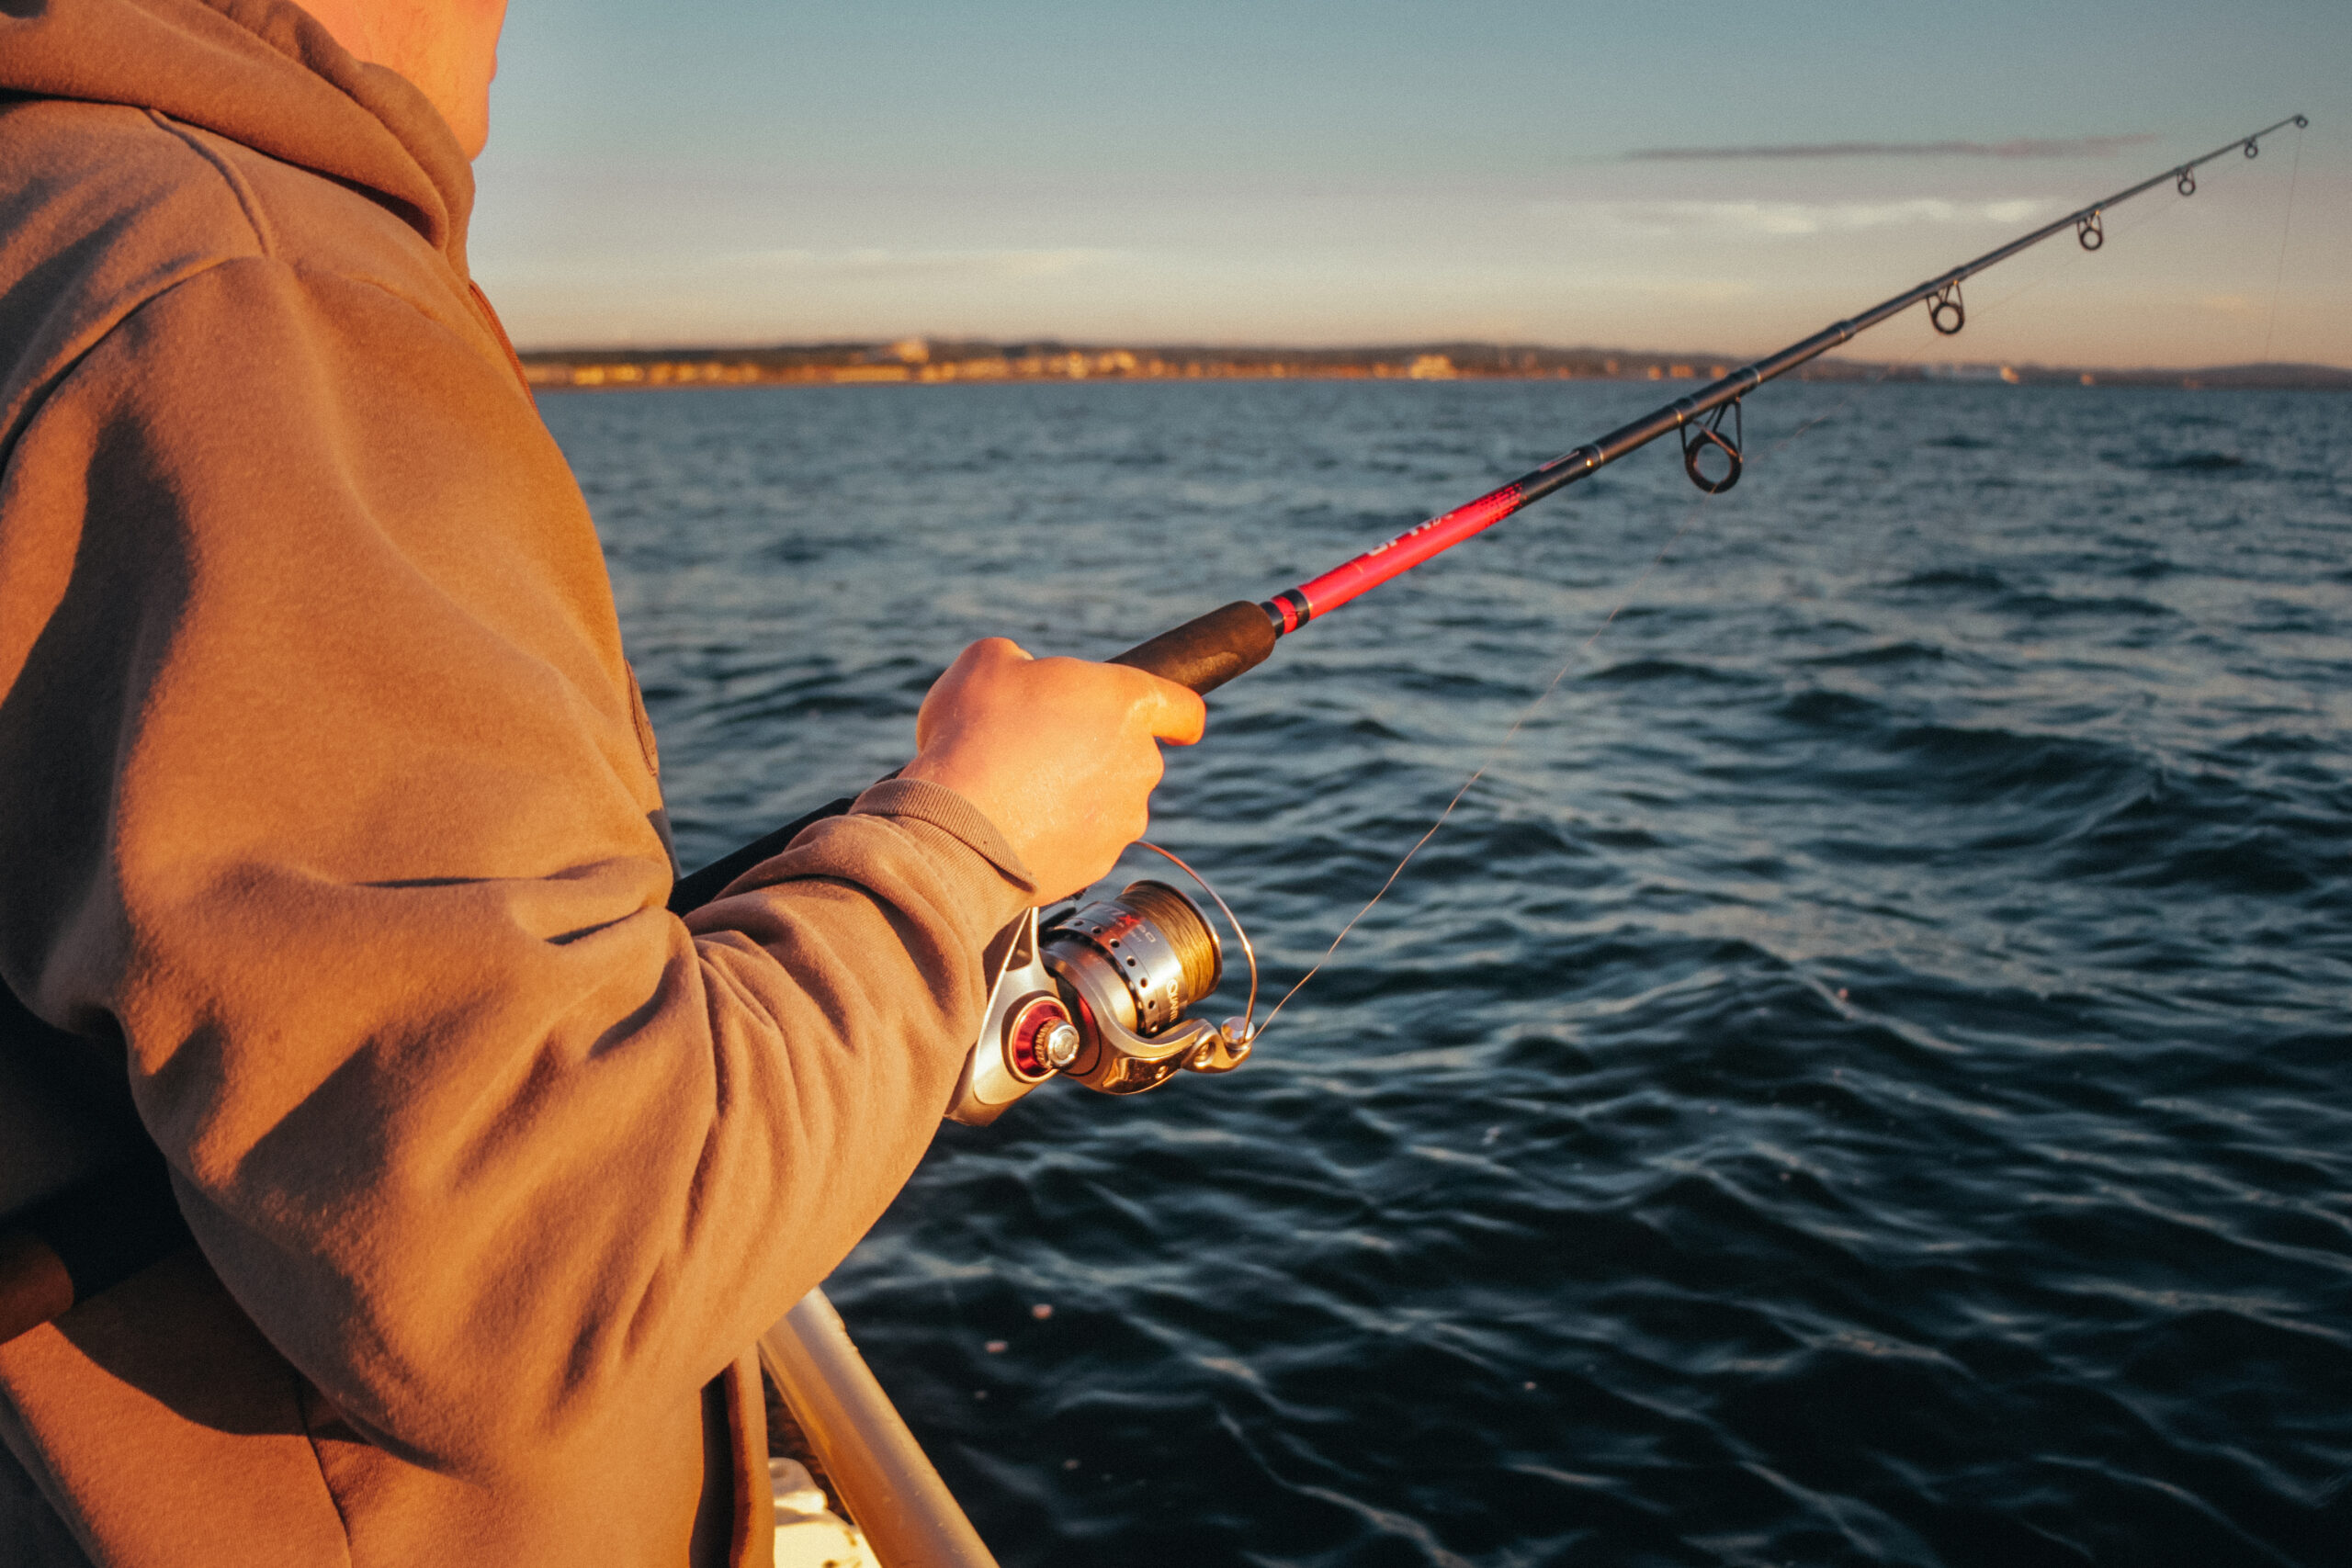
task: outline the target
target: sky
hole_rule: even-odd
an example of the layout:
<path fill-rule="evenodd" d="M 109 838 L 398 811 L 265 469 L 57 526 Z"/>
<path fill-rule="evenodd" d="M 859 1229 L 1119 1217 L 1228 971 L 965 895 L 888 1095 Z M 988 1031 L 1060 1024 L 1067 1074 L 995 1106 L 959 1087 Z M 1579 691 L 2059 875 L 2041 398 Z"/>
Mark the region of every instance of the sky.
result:
<path fill-rule="evenodd" d="M 511 0 L 471 248 L 477 276 L 525 347 L 755 344 L 933 337 L 1087 343 L 1341 345 L 1464 340 L 1738 355 L 1766 352 L 2116 189 L 2299 110 L 2312 124 L 2208 166 L 2189 200 L 2165 186 L 2115 210 L 2096 256 L 2063 236 L 1971 283 L 1964 335 L 1939 340 L 1915 310 L 1849 350 L 1859 357 L 2132 367 L 2301 361 L 2352 367 L 2352 5 L 2343 0 L 1843 3 L 1626 6 L 1566 0 L 962 0 L 853 5 L 775 0 Z"/>

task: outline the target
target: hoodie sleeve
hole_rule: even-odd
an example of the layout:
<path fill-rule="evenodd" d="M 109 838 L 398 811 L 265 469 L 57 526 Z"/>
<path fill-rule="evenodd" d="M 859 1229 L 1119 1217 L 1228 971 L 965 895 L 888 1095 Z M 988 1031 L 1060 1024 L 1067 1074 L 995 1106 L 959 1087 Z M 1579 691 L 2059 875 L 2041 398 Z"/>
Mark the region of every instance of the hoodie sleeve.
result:
<path fill-rule="evenodd" d="M 689 1396 L 842 1258 L 902 1185 L 934 1132 L 982 1005 L 981 950 L 1029 901 L 1021 863 L 970 804 L 935 785 L 890 785 L 803 836 L 685 925 L 663 910 L 671 874 L 600 554 L 577 489 L 515 379 L 473 323 L 368 283 L 249 257 L 215 266 L 146 302 L 85 355 L 28 426 L 0 479 L 0 957 L 9 984 L 55 1023 L 123 1044 L 132 1094 L 209 1263 L 269 1339 L 368 1438 L 419 1463 L 488 1478 L 626 1427 L 631 1410 Z"/>

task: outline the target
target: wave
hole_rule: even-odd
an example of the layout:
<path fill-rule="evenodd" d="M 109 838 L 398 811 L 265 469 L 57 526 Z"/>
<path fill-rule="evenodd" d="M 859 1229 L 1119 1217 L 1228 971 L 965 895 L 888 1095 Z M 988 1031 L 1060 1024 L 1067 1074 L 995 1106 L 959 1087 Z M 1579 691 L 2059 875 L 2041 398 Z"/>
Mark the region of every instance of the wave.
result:
<path fill-rule="evenodd" d="M 1930 569 L 1905 575 L 1891 585 L 1895 591 L 1917 590 L 1995 593 L 2007 592 L 2010 586 L 1996 570 L 1984 567 Z"/>
<path fill-rule="evenodd" d="M 2247 459 L 2238 454 L 2210 451 L 2193 451 L 2170 457 L 2147 461 L 2140 465 L 2149 472 L 2216 473 L 2245 469 L 2250 466 Z"/>
<path fill-rule="evenodd" d="M 1732 684 L 1754 683 L 1755 676 L 1669 659 L 1640 658 L 1613 663 L 1582 677 L 1592 683 L 1634 683 L 1661 681 Z"/>
<path fill-rule="evenodd" d="M 1949 657 L 1942 649 L 1906 639 L 1850 652 L 1819 655 L 1798 661 L 1802 667 L 1840 669 L 1871 669 L 1893 666 L 1932 665 L 1943 663 Z"/>

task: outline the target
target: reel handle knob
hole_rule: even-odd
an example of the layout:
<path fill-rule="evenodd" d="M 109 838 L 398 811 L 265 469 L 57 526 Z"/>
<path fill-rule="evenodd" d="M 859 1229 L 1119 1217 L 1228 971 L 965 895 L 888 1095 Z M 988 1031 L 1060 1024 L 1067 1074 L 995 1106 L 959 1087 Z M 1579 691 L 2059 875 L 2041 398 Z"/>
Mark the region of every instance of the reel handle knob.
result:
<path fill-rule="evenodd" d="M 1046 1023 L 1036 1033 L 1034 1047 L 1037 1059 L 1046 1066 L 1057 1072 L 1067 1068 L 1077 1059 L 1082 1045 L 1082 1038 L 1074 1025 L 1065 1018 Z"/>
<path fill-rule="evenodd" d="M 1237 601 L 1185 623 L 1113 657 L 1108 662 L 1141 669 L 1204 694 L 1261 663 L 1272 652 L 1277 637 L 1274 624 L 1262 605 L 1250 601 Z"/>

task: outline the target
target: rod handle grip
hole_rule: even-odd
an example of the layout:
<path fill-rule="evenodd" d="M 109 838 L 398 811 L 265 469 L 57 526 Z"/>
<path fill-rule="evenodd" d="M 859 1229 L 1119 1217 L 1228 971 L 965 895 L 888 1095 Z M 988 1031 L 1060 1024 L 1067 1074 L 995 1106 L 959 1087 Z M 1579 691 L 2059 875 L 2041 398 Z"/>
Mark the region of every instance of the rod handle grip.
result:
<path fill-rule="evenodd" d="M 1110 659 L 1108 662 L 1136 668 L 1190 688 L 1204 694 L 1261 663 L 1272 651 L 1278 636 L 1266 608 L 1250 601 L 1236 601 L 1162 633 Z"/>

